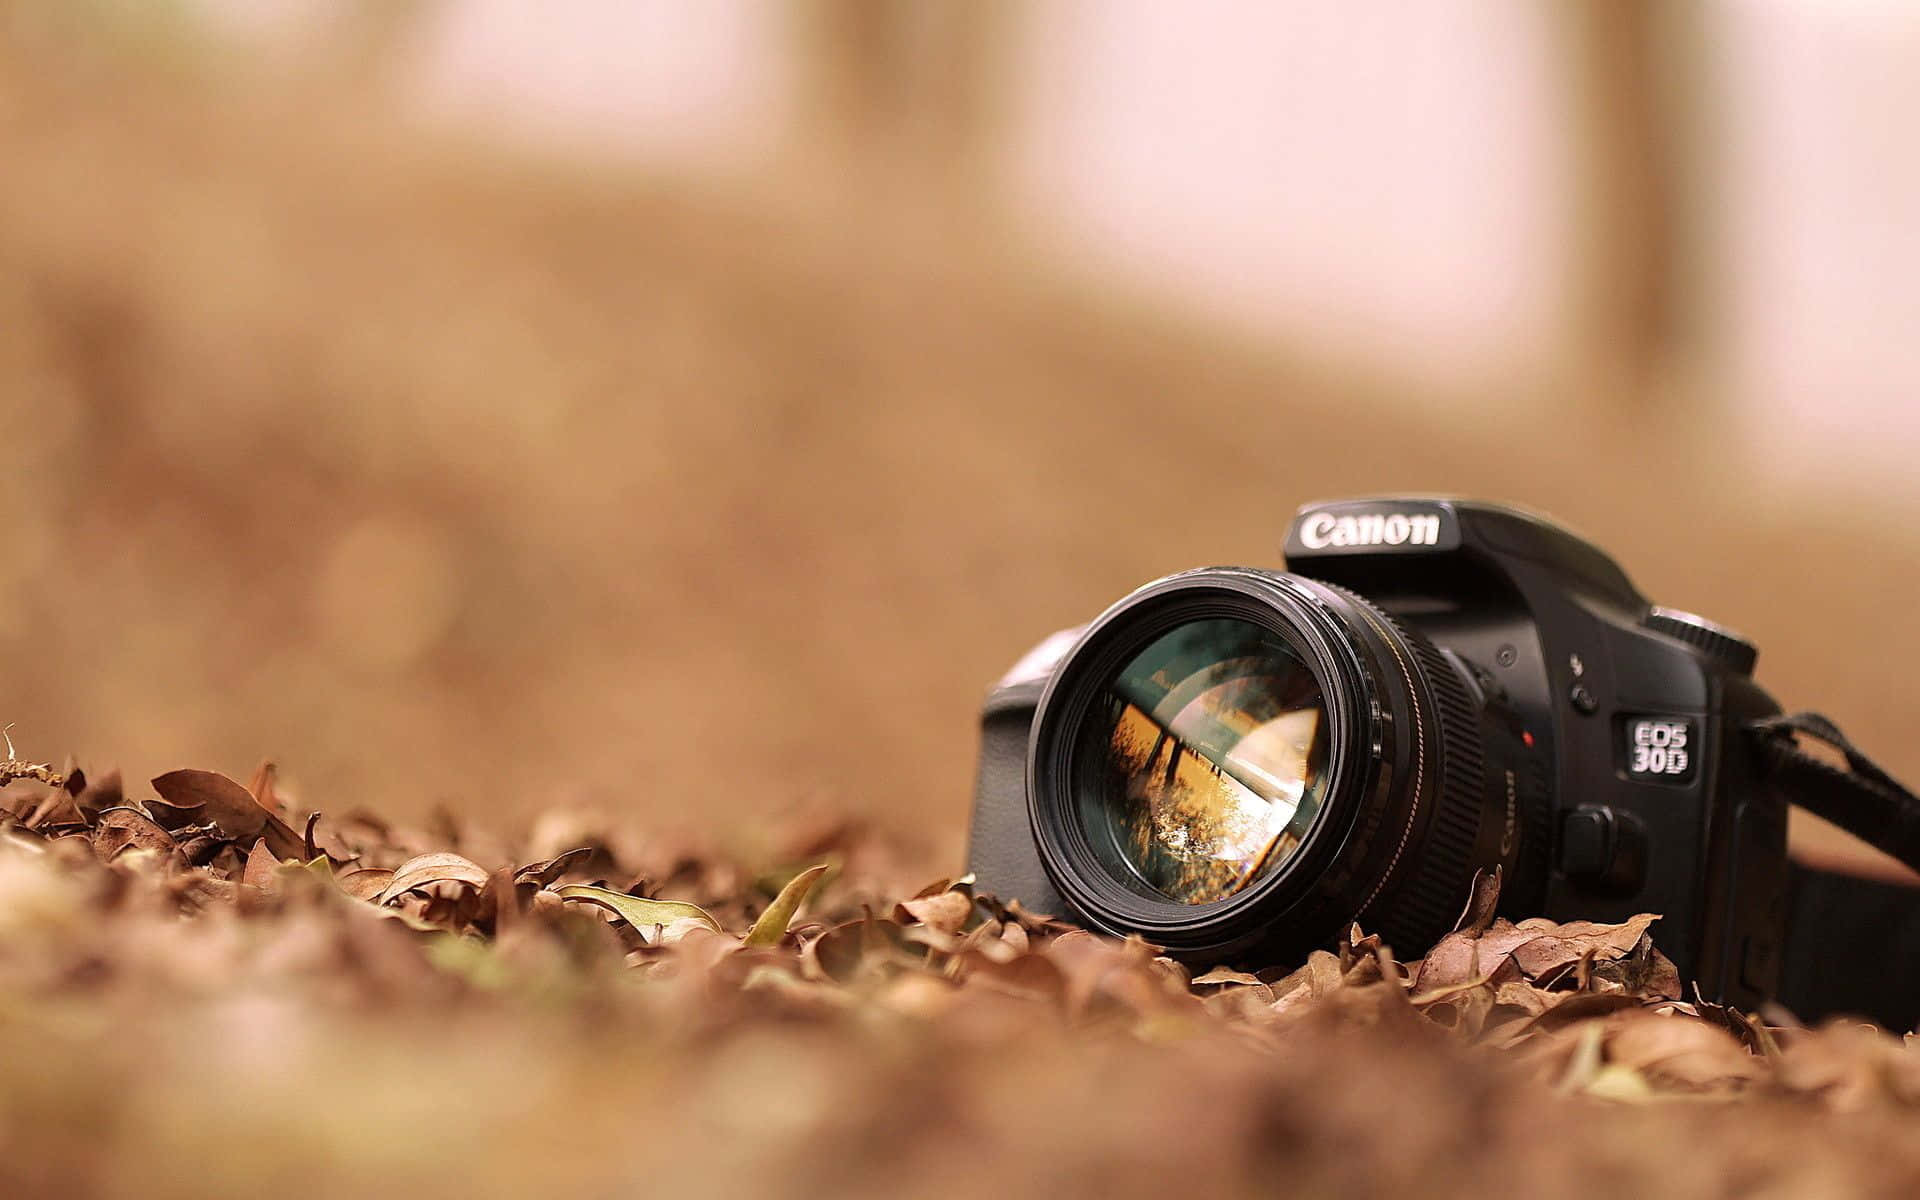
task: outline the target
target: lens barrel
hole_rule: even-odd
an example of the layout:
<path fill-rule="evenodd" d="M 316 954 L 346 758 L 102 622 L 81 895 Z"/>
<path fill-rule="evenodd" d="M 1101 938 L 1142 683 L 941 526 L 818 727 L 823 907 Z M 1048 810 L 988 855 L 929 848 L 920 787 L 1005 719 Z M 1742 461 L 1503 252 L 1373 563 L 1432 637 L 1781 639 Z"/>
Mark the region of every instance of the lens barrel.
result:
<path fill-rule="evenodd" d="M 1293 959 L 1336 940 L 1356 919 L 1406 952 L 1422 951 L 1450 927 L 1462 909 L 1476 867 L 1512 866 L 1518 852 L 1508 771 L 1519 752 L 1514 729 L 1491 714 L 1463 666 L 1353 592 L 1299 576 L 1248 569 L 1214 568 L 1170 577 L 1134 592 L 1093 622 L 1057 668 L 1036 711 L 1028 761 L 1028 811 L 1042 864 L 1058 891 L 1089 924 L 1115 935 L 1137 934 L 1182 958 L 1215 961 L 1243 955 Z"/>

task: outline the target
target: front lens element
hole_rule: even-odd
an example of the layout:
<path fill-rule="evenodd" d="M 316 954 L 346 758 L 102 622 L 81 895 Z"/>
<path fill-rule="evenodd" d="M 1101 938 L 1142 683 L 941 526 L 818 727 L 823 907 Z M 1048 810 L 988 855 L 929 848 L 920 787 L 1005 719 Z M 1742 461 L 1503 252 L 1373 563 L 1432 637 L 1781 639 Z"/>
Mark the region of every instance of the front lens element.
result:
<path fill-rule="evenodd" d="M 1079 792 L 1080 817 L 1096 855 L 1135 891 L 1200 905 L 1231 896 L 1274 871 L 1298 849 L 1319 813 L 1325 791 L 1328 737 L 1325 704 L 1318 681 L 1279 634 L 1245 620 L 1213 619 L 1181 624 L 1122 666 L 1081 728 L 1077 757 L 1087 768 Z"/>

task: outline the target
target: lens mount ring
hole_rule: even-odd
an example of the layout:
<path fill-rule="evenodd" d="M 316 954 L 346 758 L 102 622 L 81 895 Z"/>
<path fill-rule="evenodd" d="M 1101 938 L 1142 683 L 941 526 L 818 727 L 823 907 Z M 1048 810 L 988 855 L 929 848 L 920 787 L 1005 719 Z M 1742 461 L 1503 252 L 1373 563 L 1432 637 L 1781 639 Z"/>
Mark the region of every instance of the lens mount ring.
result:
<path fill-rule="evenodd" d="M 1028 760 L 1028 812 L 1042 864 L 1060 893 L 1088 923 L 1111 934 L 1139 934 L 1181 956 L 1226 955 L 1294 926 L 1318 931 L 1331 920 L 1336 935 L 1378 889 L 1377 862 L 1383 835 L 1403 850 L 1405 815 L 1381 811 L 1396 778 L 1421 779 L 1412 800 L 1431 788 L 1421 777 L 1432 770 L 1431 717 L 1422 713 L 1415 669 L 1390 629 L 1345 615 L 1346 595 L 1296 576 L 1240 568 L 1212 568 L 1169 577 L 1138 590 L 1095 619 L 1055 671 L 1036 710 Z M 1120 667 L 1157 639 L 1188 623 L 1219 619 L 1245 622 L 1278 636 L 1318 684 L 1327 724 L 1326 780 L 1321 811 L 1288 859 L 1225 898 L 1191 904 L 1143 896 L 1098 859 L 1076 803 L 1083 776 L 1075 758 L 1081 730 Z"/>

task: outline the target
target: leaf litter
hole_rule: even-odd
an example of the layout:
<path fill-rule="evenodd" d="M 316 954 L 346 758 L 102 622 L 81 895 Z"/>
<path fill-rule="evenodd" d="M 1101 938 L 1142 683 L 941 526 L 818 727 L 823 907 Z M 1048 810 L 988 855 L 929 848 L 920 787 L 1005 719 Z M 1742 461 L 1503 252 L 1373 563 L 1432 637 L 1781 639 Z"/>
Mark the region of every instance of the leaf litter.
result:
<path fill-rule="evenodd" d="M 332 821 L 300 809 L 264 767 L 249 787 L 211 771 L 172 771 L 133 797 L 118 779 L 17 761 L 0 767 L 0 930 L 0 1178 L 7 1194 L 331 1194 L 360 1181 L 407 1195 L 664 1192 L 1158 1194 L 1282 1187 L 1292 1194 L 1569 1195 L 1596 1171 L 1615 1190 L 1687 1195 L 1910 1194 L 1920 1179 L 1920 1060 L 1901 1037 L 1851 1021 L 1808 1028 L 1687 998 L 1659 946 L 1656 914 L 1613 924 L 1496 918 L 1499 878 L 1481 878 L 1455 930 L 1419 957 L 1404 957 L 1361 928 L 1291 971 L 1242 962 L 1195 973 L 1141 940 L 1101 937 L 949 879 L 914 889 L 883 840 L 851 823 L 795 824 L 776 839 L 780 866 L 755 869 L 693 843 L 554 816 L 514 848 L 442 817 L 434 833 L 405 832 L 363 812 Z"/>

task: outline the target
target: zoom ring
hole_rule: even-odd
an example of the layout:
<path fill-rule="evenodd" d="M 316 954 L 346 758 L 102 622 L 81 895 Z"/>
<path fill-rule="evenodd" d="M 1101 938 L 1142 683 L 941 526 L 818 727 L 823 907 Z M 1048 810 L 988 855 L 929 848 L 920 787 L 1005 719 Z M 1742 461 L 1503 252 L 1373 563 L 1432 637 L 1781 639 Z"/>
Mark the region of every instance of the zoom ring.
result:
<path fill-rule="evenodd" d="M 1423 829 L 1411 830 L 1407 846 L 1360 914 L 1386 941 L 1406 953 L 1423 953 L 1452 928 L 1465 906 L 1472 881 L 1474 857 L 1485 801 L 1485 768 L 1477 708 L 1456 668 L 1426 639 L 1356 593 L 1324 581 L 1316 581 L 1364 611 L 1410 649 L 1414 661 L 1415 703 L 1428 705 L 1438 733 L 1438 759 L 1428 763 L 1437 778 L 1431 789 L 1433 810 Z"/>
<path fill-rule="evenodd" d="M 1423 953 L 1456 924 L 1471 890 L 1475 852 L 1486 802 L 1484 757 L 1477 709 L 1457 668 L 1420 634 L 1396 625 L 1396 629 L 1411 647 L 1434 702 L 1440 745 L 1436 807 L 1415 855 L 1401 864 L 1403 882 L 1388 881 L 1387 907 L 1375 915 L 1383 934 L 1405 953 Z"/>

